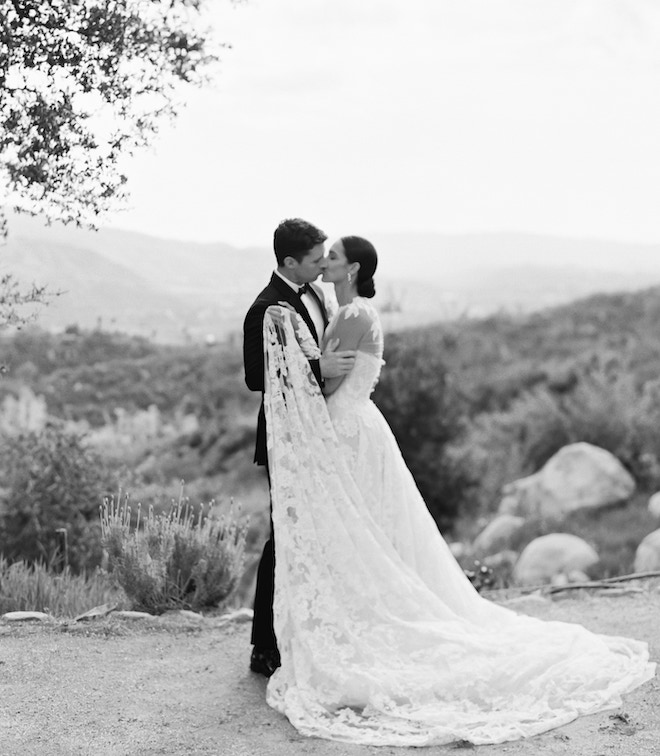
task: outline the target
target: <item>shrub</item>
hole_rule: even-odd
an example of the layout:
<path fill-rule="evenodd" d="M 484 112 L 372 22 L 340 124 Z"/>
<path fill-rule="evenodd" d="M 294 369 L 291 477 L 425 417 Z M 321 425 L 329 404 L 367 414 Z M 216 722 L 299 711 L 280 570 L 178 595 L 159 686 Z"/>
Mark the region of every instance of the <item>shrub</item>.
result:
<path fill-rule="evenodd" d="M 101 559 L 100 530 L 97 517 L 99 503 L 115 487 L 110 482 L 111 477 L 100 457 L 85 447 L 81 436 L 50 426 L 39 433 L 30 432 L 0 439 L 0 551 L 8 560 L 67 565 L 75 572 L 99 565 Z"/>
<path fill-rule="evenodd" d="M 633 376 L 625 371 L 613 373 L 600 369 L 581 376 L 573 391 L 559 395 L 542 386 L 515 399 L 507 410 L 480 415 L 472 423 L 464 442 L 453 451 L 463 458 L 463 464 L 474 470 L 479 481 L 479 499 L 481 512 L 494 509 L 499 502 L 503 484 L 537 471 L 555 453 L 565 445 L 580 441 L 587 442 L 608 450 L 622 462 L 642 489 L 654 489 L 660 482 L 660 381 L 647 382 L 641 389 L 637 387 Z"/>
<path fill-rule="evenodd" d="M 459 511 L 470 510 L 473 481 L 469 468 L 462 464 L 462 458 L 449 452 L 450 443 L 457 441 L 463 432 L 464 403 L 446 368 L 437 356 L 430 357 L 415 339 L 394 335 L 389 338 L 385 356 L 386 364 L 374 393 L 374 400 L 385 416 L 396 438 L 402 454 L 430 511 L 441 530 L 450 529 Z"/>
<path fill-rule="evenodd" d="M 134 526 L 131 521 L 131 509 L 126 498 L 122 501 L 106 498 L 101 513 L 103 544 L 108 553 L 109 568 L 130 599 L 134 609 L 158 614 L 170 609 L 187 609 L 198 610 L 221 605 L 231 594 L 238 582 L 242 571 L 247 525 L 236 522 L 232 511 L 218 519 L 204 514 L 201 506 L 197 520 L 187 501 L 182 495 L 168 513 L 155 514 L 152 506 L 140 529 L 140 504 Z"/>
<path fill-rule="evenodd" d="M 476 417 L 469 427 L 465 440 L 454 448 L 454 454 L 463 458 L 463 464 L 471 469 L 478 483 L 479 508 L 481 512 L 492 511 L 499 504 L 502 488 L 505 484 L 536 471 L 553 453 L 569 442 L 570 436 L 565 419 L 555 397 L 546 388 L 538 388 L 514 400 L 508 410 L 488 413 Z"/>
<path fill-rule="evenodd" d="M 43 611 L 58 617 L 74 617 L 96 606 L 107 603 L 121 607 L 127 600 L 123 592 L 103 571 L 97 571 L 90 576 L 84 575 L 74 575 L 67 567 L 61 572 L 55 573 L 42 564 L 31 564 L 21 561 L 10 564 L 5 558 L 0 558 L 0 614 L 13 611 Z"/>

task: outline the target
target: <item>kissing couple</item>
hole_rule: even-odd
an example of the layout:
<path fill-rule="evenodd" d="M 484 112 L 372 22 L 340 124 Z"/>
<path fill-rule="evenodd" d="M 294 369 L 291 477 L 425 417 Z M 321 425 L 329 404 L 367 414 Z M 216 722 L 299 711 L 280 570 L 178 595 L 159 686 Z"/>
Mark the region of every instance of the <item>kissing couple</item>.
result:
<path fill-rule="evenodd" d="M 543 621 L 516 613 L 480 597 L 457 563 L 429 513 L 386 421 L 369 397 L 383 367 L 383 329 L 372 302 L 378 256 L 372 244 L 359 236 L 343 236 L 325 253 L 326 234 L 302 219 L 287 219 L 274 231 L 275 272 L 247 313 L 244 323 L 244 362 L 247 387 L 264 395 L 258 418 L 255 462 L 266 467 L 270 486 L 272 531 L 258 568 L 253 620 L 251 669 L 268 677 L 266 700 L 305 735 L 364 745 L 419 746 L 465 741 L 475 744 L 499 743 L 531 736 L 571 722 L 575 717 L 617 707 L 624 695 L 655 676 L 646 642 L 594 634 L 577 624 Z M 334 286 L 337 307 L 330 306 L 321 287 L 313 283 L 319 278 Z"/>

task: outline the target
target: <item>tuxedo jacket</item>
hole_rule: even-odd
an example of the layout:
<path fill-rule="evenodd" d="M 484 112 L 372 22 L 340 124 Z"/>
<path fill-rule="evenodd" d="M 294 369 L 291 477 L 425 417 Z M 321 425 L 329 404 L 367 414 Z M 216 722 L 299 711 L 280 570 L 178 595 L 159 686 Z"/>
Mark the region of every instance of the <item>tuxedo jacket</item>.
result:
<path fill-rule="evenodd" d="M 243 331 L 244 338 L 243 347 L 245 382 L 250 390 L 262 392 L 262 400 L 258 416 L 256 441 L 254 461 L 260 465 L 267 465 L 266 427 L 263 398 L 265 376 L 264 366 L 263 321 L 267 307 L 282 301 L 288 302 L 304 320 L 319 345 L 323 334 L 318 334 L 308 311 L 295 291 L 274 272 L 269 283 L 258 296 L 247 312 L 244 322 Z M 328 322 L 323 293 L 320 287 L 311 284 L 310 294 L 316 298 L 320 307 L 325 328 Z M 320 386 L 322 382 L 319 360 L 310 360 L 310 366 Z"/>

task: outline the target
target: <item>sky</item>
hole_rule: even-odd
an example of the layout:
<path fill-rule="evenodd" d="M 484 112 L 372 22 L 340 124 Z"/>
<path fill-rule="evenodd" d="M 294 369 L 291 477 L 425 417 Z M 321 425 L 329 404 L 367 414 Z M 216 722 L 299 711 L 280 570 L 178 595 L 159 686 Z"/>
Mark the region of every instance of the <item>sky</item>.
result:
<path fill-rule="evenodd" d="M 109 225 L 169 238 L 268 247 L 276 224 L 285 217 L 302 216 L 323 228 L 330 237 L 346 234 L 437 232 L 442 234 L 524 232 L 573 237 L 660 243 L 660 7 L 658 0 L 250 0 L 235 7 L 227 0 L 209 0 L 217 40 L 229 43 L 211 86 L 187 92 L 179 120 L 163 129 L 155 145 L 126 162 L 131 209 L 111 216 Z"/>

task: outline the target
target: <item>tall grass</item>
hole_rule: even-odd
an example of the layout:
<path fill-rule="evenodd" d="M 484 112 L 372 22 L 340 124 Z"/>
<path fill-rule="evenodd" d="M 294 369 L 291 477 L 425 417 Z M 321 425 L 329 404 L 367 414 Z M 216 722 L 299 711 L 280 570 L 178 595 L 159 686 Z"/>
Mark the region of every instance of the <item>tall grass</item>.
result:
<path fill-rule="evenodd" d="M 22 561 L 10 563 L 4 557 L 0 557 L 0 614 L 16 611 L 39 611 L 48 613 L 59 618 L 72 618 L 96 606 L 107 603 L 123 607 L 126 603 L 126 595 L 103 571 L 97 571 L 90 576 L 72 574 L 68 567 L 59 573 L 55 573 L 42 563 L 29 564 Z"/>
<path fill-rule="evenodd" d="M 247 528 L 247 522 L 239 523 L 232 510 L 219 519 L 205 514 L 201 505 L 198 517 L 182 494 L 169 513 L 156 514 L 150 505 L 146 518 L 142 518 L 139 503 L 137 518 L 133 526 L 128 498 L 106 499 L 101 510 L 102 534 L 103 544 L 108 554 L 109 568 L 130 599 L 133 608 L 157 614 L 174 608 L 198 610 L 220 606 L 228 599 L 238 583 L 242 572 Z"/>

